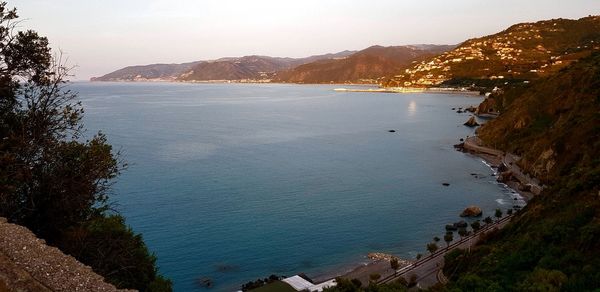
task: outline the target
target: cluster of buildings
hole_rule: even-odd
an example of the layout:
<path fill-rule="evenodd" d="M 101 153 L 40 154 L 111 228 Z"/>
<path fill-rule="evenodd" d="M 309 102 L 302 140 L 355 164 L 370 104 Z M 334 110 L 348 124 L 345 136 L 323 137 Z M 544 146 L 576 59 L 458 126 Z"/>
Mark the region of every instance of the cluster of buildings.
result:
<path fill-rule="evenodd" d="M 508 31 L 494 36 L 469 40 L 456 49 L 444 53 L 430 60 L 415 63 L 413 67 L 405 70 L 402 74 L 394 76 L 390 85 L 400 87 L 429 87 L 438 85 L 452 78 L 457 66 L 467 62 L 496 61 L 496 65 L 474 66 L 473 74 L 480 74 L 490 79 L 503 79 L 513 75 L 529 74 L 525 76 L 542 74 L 548 71 L 552 71 L 568 64 L 569 57 L 567 52 L 554 52 L 544 47 L 542 39 L 556 33 L 561 33 L 565 30 L 555 22 L 550 21 L 542 25 L 522 24 L 511 27 Z M 576 50 L 600 49 L 600 44 L 591 40 L 588 44 L 580 46 Z"/>

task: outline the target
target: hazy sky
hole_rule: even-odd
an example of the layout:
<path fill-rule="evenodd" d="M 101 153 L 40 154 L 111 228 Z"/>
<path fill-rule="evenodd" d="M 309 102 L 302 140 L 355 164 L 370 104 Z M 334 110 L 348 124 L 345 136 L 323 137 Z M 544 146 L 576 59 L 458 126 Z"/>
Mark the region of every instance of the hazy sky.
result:
<path fill-rule="evenodd" d="M 154 63 L 177 63 L 231 56 L 240 56 L 253 54 L 298 57 L 347 50 L 358 50 L 373 45 L 397 45 L 423 43 L 456 44 L 469 38 L 495 33 L 515 23 L 553 18 L 578 18 L 592 14 L 600 14 L 600 0 L 452 0 L 370 0 L 366 1 L 338 0 L 301 0 L 295 1 L 273 0 L 82 0 L 9 0 L 8 6 L 16 6 L 21 17 L 27 20 L 21 27 L 34 29 L 48 37 L 54 49 L 61 49 L 69 58 L 69 64 L 78 66 L 75 79 L 87 79 L 92 76 L 99 76 L 125 66 Z"/>

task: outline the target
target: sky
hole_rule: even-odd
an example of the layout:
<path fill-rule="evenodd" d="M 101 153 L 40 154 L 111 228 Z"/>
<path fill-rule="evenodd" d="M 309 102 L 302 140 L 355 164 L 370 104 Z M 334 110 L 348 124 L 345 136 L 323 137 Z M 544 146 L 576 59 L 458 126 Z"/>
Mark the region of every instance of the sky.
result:
<path fill-rule="evenodd" d="M 300 57 L 349 50 L 359 50 L 373 45 L 442 44 L 457 44 L 467 39 L 496 33 L 516 23 L 555 18 L 577 18 L 600 14 L 600 0 L 424 0 L 411 1 L 401 0 L 306 0 L 296 1 L 274 0 L 32 0 L 8 0 L 8 7 L 16 7 L 21 18 L 26 20 L 21 24 L 21 29 L 33 29 L 48 37 L 54 51 L 61 51 L 68 59 L 68 66 L 75 66 L 73 80 L 86 80 L 93 76 L 100 76 L 126 66 L 159 63 L 177 63 L 249 55 L 264 55 L 282 57 Z"/>

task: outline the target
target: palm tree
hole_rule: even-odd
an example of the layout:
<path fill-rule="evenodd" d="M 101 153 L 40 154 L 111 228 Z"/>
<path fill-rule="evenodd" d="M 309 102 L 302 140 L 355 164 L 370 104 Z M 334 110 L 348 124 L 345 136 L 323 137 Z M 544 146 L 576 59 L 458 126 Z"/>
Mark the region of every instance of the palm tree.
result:
<path fill-rule="evenodd" d="M 427 244 L 427 249 L 431 254 L 432 256 L 438 249 L 438 247 L 436 243 L 434 242 Z"/>
<path fill-rule="evenodd" d="M 460 228 L 458 231 L 458 233 L 461 238 L 461 241 L 463 237 L 469 234 L 468 233 L 468 232 L 466 228 Z"/>
<path fill-rule="evenodd" d="M 498 217 L 498 220 L 502 217 L 503 213 L 501 209 L 496 209 L 495 211 L 495 215 L 494 215 L 497 219 Z"/>
<path fill-rule="evenodd" d="M 486 224 L 489 224 L 493 222 L 493 219 L 492 221 L 491 216 L 490 218 L 489 216 L 485 218 L 484 221 Z"/>
<path fill-rule="evenodd" d="M 481 224 L 479 220 L 478 220 L 476 221 L 475 221 L 470 224 L 471 226 L 471 227 L 475 233 L 481 228 Z"/>
<path fill-rule="evenodd" d="M 391 267 L 394 271 L 394 276 L 396 276 L 397 272 L 398 268 L 399 270 L 400 264 L 398 258 L 394 257 L 392 257 L 392 259 L 390 261 L 390 265 Z"/>
<path fill-rule="evenodd" d="M 444 240 L 447 244 L 447 249 L 449 248 L 449 244 L 453 241 L 453 233 L 451 232 L 447 232 L 444 237 Z"/>

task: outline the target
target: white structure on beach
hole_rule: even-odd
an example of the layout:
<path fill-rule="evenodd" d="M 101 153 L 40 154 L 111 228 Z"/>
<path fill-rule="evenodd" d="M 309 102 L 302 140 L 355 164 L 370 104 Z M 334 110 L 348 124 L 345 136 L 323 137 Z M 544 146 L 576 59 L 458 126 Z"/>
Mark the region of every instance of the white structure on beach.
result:
<path fill-rule="evenodd" d="M 299 276 L 296 275 L 291 277 L 283 279 L 282 281 L 288 284 L 293 287 L 297 291 L 302 291 L 321 292 L 325 288 L 336 286 L 337 284 L 334 279 L 318 284 L 314 284 Z"/>

